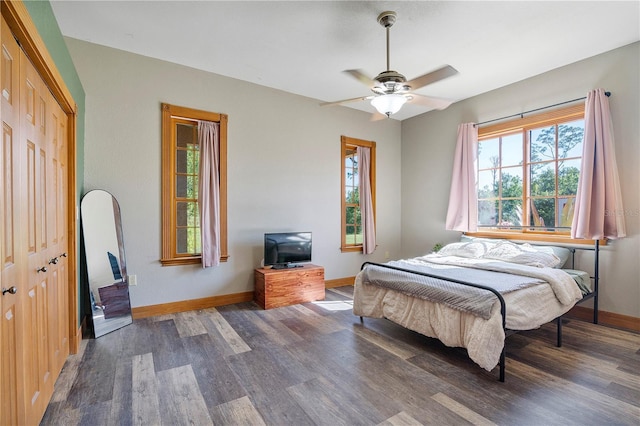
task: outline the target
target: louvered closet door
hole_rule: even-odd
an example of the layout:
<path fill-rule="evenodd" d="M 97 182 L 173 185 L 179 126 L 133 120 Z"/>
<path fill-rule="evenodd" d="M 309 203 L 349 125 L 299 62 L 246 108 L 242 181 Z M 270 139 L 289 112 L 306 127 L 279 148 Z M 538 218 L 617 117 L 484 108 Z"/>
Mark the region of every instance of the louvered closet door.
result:
<path fill-rule="evenodd" d="M 0 113 L 2 120 L 2 142 L 0 152 L 0 243 L 0 286 L 4 292 L 0 299 L 0 425 L 24 424 L 24 396 L 22 392 L 22 372 L 24 368 L 22 353 L 22 299 L 27 290 L 24 281 L 24 258 L 20 245 L 21 241 L 20 190 L 19 172 L 20 168 L 19 121 L 19 73 L 20 51 L 3 18 L 1 25 L 2 52 L 0 58 L 1 63 L 0 70 Z"/>

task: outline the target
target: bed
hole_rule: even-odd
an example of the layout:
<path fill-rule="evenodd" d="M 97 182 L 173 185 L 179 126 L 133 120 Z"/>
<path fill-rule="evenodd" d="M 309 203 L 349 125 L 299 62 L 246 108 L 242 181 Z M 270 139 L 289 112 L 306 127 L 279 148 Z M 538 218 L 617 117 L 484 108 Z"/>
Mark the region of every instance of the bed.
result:
<path fill-rule="evenodd" d="M 489 372 L 499 365 L 499 381 L 505 381 L 505 338 L 514 332 L 535 329 L 555 319 L 558 327 L 557 345 L 561 345 L 561 317 L 575 305 L 587 299 L 594 298 L 594 323 L 597 323 L 598 257 L 599 245 L 580 247 L 536 246 L 503 240 L 476 239 L 464 237 L 463 241 L 447 245 L 438 252 L 415 258 L 383 263 L 365 262 L 355 280 L 353 313 L 359 317 L 384 318 L 426 336 L 438 339 L 447 346 L 466 348 L 470 359 Z M 575 269 L 575 249 L 595 251 L 594 275 Z"/>

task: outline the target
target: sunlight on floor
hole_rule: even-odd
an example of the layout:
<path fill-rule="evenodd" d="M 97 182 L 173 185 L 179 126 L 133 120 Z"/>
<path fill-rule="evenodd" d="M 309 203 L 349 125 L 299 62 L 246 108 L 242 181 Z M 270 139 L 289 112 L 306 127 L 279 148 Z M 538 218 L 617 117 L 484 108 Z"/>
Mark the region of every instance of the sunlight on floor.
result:
<path fill-rule="evenodd" d="M 342 301 L 316 301 L 312 303 L 326 310 L 331 311 L 336 311 L 351 310 L 353 307 L 353 300 L 344 300 Z"/>

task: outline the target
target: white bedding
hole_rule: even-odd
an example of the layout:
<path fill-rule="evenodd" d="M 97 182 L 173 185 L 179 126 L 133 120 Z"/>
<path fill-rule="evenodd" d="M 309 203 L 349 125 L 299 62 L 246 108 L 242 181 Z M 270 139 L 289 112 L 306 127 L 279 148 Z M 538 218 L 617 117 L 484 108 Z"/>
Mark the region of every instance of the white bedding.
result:
<path fill-rule="evenodd" d="M 495 304 L 488 320 L 430 301 L 409 296 L 397 291 L 363 283 L 359 273 L 355 281 L 353 311 L 355 315 L 378 318 L 386 318 L 402 326 L 427 336 L 439 339 L 447 346 L 466 348 L 471 359 L 484 369 L 491 371 L 498 363 L 504 344 L 505 337 L 501 319 L 499 302 Z M 582 296 L 578 287 L 572 279 L 562 291 L 555 290 L 546 282 L 508 293 L 503 296 L 507 306 L 506 327 L 513 330 L 523 330 L 534 329 L 569 311 Z M 557 293 L 562 294 L 563 303 L 557 298 Z"/>

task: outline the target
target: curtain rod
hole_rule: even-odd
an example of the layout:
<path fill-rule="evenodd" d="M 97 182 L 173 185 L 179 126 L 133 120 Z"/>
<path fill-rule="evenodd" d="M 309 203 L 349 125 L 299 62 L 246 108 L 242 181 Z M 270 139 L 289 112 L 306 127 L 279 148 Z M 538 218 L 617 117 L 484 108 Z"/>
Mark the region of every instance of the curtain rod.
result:
<path fill-rule="evenodd" d="M 574 102 L 580 101 L 586 99 L 586 97 L 577 98 L 572 100 L 562 102 L 531 110 L 512 115 L 494 119 L 474 124 L 474 126 L 479 126 L 490 123 L 510 118 L 519 117 L 523 118 L 524 115 L 546 109 L 555 107 Z M 611 92 L 604 92 L 607 97 L 611 97 Z"/>

